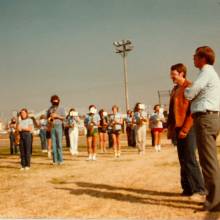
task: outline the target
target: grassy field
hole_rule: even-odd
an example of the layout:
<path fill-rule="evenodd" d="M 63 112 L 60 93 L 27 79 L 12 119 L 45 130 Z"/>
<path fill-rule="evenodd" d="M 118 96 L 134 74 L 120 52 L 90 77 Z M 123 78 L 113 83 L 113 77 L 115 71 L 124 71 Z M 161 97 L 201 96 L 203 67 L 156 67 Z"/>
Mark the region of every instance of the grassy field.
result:
<path fill-rule="evenodd" d="M 144 219 L 220 219 L 220 213 L 216 213 L 198 212 L 201 204 L 192 201 L 187 197 L 180 197 L 181 190 L 179 180 L 179 168 L 176 149 L 165 139 L 162 140 L 162 151 L 158 153 L 150 145 L 150 139 L 147 140 L 146 156 L 139 156 L 135 148 L 126 147 L 125 137 L 122 138 L 123 151 L 120 159 L 116 160 L 113 156 L 113 152 L 110 148 L 107 153 L 103 154 L 99 153 L 96 161 L 90 162 L 86 161 L 87 154 L 85 144 L 85 137 L 80 137 L 80 153 L 78 157 L 71 156 L 68 149 L 64 147 L 64 164 L 60 166 L 54 166 L 48 158 L 46 154 L 41 153 L 38 138 L 35 139 L 32 160 L 32 168 L 28 171 L 20 171 L 20 160 L 18 155 L 8 155 L 8 140 L 0 140 L 0 172 L 1 176 L 0 189 L 0 218 L 71 218 L 75 217 L 80 218 L 121 218 Z M 220 151 L 218 146 L 219 157 Z"/>

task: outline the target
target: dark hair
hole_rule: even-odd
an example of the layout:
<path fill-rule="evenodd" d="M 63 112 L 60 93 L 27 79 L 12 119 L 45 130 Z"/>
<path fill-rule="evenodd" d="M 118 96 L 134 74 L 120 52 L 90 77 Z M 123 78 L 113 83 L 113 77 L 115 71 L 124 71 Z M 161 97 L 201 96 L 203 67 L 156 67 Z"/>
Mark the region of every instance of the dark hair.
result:
<path fill-rule="evenodd" d="M 75 108 L 71 108 L 69 111 L 70 114 L 71 111 L 75 111 Z"/>
<path fill-rule="evenodd" d="M 117 109 L 117 113 L 119 111 L 119 107 L 117 105 L 113 105 L 112 107 L 112 111 L 115 107 Z"/>
<path fill-rule="evenodd" d="M 160 108 L 160 104 L 158 104 L 154 105 L 154 109 L 153 107 L 154 111 L 155 111 L 158 105 Z"/>
<path fill-rule="evenodd" d="M 105 111 L 103 110 L 105 109 L 101 109 L 99 112 L 100 117 L 103 113 Z"/>
<path fill-rule="evenodd" d="M 21 119 L 26 119 L 22 117 L 21 112 L 24 112 L 22 111 L 26 112 L 27 116 L 26 118 L 28 118 L 28 110 L 25 108 L 24 108 L 20 110 L 20 113 Z"/>
<path fill-rule="evenodd" d="M 205 59 L 207 64 L 212 65 L 214 64 L 215 60 L 215 53 L 212 48 L 211 48 L 207 46 L 201 46 L 203 47 L 198 47 L 196 50 L 196 54 L 194 54 L 200 58 L 204 58 Z"/>
<path fill-rule="evenodd" d="M 179 73 L 183 72 L 184 74 L 183 75 L 184 79 L 185 77 L 186 79 L 187 69 L 185 65 L 181 63 L 177 63 L 177 64 L 171 66 L 171 71 L 174 71 L 175 70 Z"/>
<path fill-rule="evenodd" d="M 139 111 L 138 110 L 139 104 L 140 104 L 142 103 L 138 102 L 135 104 L 134 111 L 135 112 Z"/>
<path fill-rule="evenodd" d="M 96 108 L 97 107 L 93 104 L 89 106 L 89 111 L 92 107 Z"/>
<path fill-rule="evenodd" d="M 51 103 L 55 100 L 58 100 L 60 103 L 60 99 L 58 95 L 53 95 L 53 97 L 52 95 L 50 99 Z"/>

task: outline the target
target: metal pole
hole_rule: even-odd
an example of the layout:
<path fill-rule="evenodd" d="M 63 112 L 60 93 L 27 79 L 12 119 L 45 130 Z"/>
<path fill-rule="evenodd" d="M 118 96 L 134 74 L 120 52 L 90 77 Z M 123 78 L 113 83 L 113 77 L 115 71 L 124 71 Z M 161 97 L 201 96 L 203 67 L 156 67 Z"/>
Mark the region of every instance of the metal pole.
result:
<path fill-rule="evenodd" d="M 123 59 L 124 69 L 124 75 L 125 91 L 125 97 L 126 111 L 129 109 L 128 92 L 128 82 L 127 71 L 127 67 L 126 52 L 124 47 Z"/>

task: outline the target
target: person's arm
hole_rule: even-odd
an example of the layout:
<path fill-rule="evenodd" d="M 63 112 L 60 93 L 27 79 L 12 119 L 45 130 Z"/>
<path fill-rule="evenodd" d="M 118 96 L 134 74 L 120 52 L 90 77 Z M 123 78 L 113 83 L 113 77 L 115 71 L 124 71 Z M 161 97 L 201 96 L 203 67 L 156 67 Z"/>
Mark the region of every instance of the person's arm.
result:
<path fill-rule="evenodd" d="M 206 87 L 207 84 L 209 80 L 209 74 L 206 72 L 201 72 L 199 76 L 192 85 L 192 86 L 185 89 L 184 94 L 185 98 L 189 100 L 193 100 L 201 91 L 204 87 Z"/>

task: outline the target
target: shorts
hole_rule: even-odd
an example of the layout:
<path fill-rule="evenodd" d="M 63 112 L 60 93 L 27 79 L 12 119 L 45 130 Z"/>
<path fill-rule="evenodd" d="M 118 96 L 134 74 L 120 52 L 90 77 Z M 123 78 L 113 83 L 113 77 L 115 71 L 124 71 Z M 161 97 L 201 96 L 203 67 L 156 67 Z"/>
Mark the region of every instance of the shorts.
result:
<path fill-rule="evenodd" d="M 112 134 L 119 135 L 120 135 L 121 131 L 122 130 L 112 130 Z"/>
<path fill-rule="evenodd" d="M 51 131 L 46 131 L 46 137 L 47 139 L 51 139 Z"/>
<path fill-rule="evenodd" d="M 163 130 L 163 128 L 153 128 L 153 132 L 157 132 L 161 133 Z"/>
<path fill-rule="evenodd" d="M 103 127 L 99 128 L 98 127 L 98 132 L 101 133 L 107 133 L 107 129 Z"/>
<path fill-rule="evenodd" d="M 97 136 L 98 132 L 98 128 L 95 128 L 91 131 L 87 129 L 87 137 L 93 137 Z"/>

